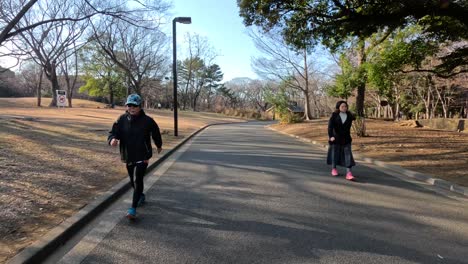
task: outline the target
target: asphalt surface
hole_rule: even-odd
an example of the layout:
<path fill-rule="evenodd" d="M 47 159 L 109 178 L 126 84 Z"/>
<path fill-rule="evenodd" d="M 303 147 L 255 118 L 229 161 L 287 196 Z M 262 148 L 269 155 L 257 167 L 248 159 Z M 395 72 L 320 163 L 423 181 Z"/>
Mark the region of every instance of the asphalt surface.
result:
<path fill-rule="evenodd" d="M 330 168 L 325 163 L 325 152 L 318 148 L 264 128 L 264 123 L 245 123 L 210 127 L 198 135 L 145 179 L 147 203 L 137 210 L 138 218 L 134 223 L 123 217 L 130 202 L 130 194 L 107 210 L 82 238 L 57 261 L 63 263 L 317 263 L 468 263 L 468 205 L 466 197 L 449 195 L 426 188 L 422 185 L 390 176 L 377 169 L 359 163 L 353 171 L 359 182 L 347 182 L 342 175 L 335 177 L 330 176 Z"/>

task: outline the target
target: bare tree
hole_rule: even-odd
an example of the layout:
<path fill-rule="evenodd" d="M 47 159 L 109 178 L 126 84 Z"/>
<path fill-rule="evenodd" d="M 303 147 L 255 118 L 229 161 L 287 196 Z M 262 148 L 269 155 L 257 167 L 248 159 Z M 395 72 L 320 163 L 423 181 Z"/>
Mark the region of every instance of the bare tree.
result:
<path fill-rule="evenodd" d="M 318 86 L 313 83 L 311 76 L 314 70 L 312 65 L 313 61 L 311 60 L 310 55 L 306 50 L 293 50 L 290 46 L 286 44 L 282 37 L 274 32 L 264 33 L 261 36 L 253 31 L 250 31 L 249 34 L 254 41 L 255 46 L 264 53 L 266 57 L 257 57 L 252 59 L 252 65 L 256 73 L 260 76 L 268 80 L 275 81 L 280 81 L 287 85 L 287 87 L 300 92 L 304 98 L 304 119 L 309 120 L 312 118 L 310 100 L 311 102 L 311 95 Z"/>
<path fill-rule="evenodd" d="M 21 70 L 20 79 L 20 83 L 33 95 L 35 94 L 37 98 L 37 106 L 40 107 L 42 98 L 42 92 L 45 85 L 43 79 L 44 73 L 43 68 L 35 63 L 31 62 L 23 65 L 25 67 Z"/>
<path fill-rule="evenodd" d="M 236 93 L 239 100 L 239 108 L 253 109 L 258 112 L 262 113 L 266 111 L 269 105 L 265 99 L 265 94 L 267 90 L 272 91 L 276 91 L 279 84 L 271 81 L 259 80 L 244 79 L 240 80 L 235 80 L 226 84 L 232 91 Z"/>
<path fill-rule="evenodd" d="M 156 9 L 169 7 L 169 5 L 159 0 L 142 0 L 128 1 L 133 3 L 131 9 L 125 9 L 121 7 L 126 5 L 118 1 L 81 0 L 67 0 L 67 5 L 71 6 L 82 7 L 79 17 L 73 14 L 64 14 L 63 16 L 47 17 L 39 16 L 27 23 L 22 23 L 29 12 L 34 12 L 33 7 L 39 6 L 38 0 L 31 0 L 27 1 L 21 0 L 0 0 L 0 47 L 6 41 L 18 35 L 23 32 L 48 24 L 62 23 L 68 21 L 80 21 L 87 20 L 97 15 L 109 16 L 123 20 L 135 25 L 139 25 L 139 22 L 154 19 L 155 17 L 150 17 L 143 14 Z M 47 2 L 52 5 L 59 5 L 65 1 L 56 0 Z"/>
<path fill-rule="evenodd" d="M 116 19 L 112 19 L 107 21 L 103 21 L 99 24 L 93 26 L 94 34 L 93 32 L 92 41 L 96 42 L 101 48 L 106 56 L 118 66 L 126 75 L 128 82 L 128 89 L 139 94 L 144 93 L 144 90 L 151 87 L 151 83 L 153 79 L 162 80 L 163 76 L 167 74 L 169 60 L 168 53 L 170 55 L 167 36 L 157 29 L 151 29 L 148 27 L 137 27 Z"/>
<path fill-rule="evenodd" d="M 50 106 L 56 106 L 56 91 L 60 89 L 57 73 L 58 66 L 63 63 L 68 56 L 73 55 L 76 51 L 83 43 L 79 41 L 85 30 L 88 25 L 88 21 L 67 21 L 55 24 L 48 23 L 22 31 L 13 44 L 16 49 L 15 53 L 26 55 L 43 68 L 44 73 L 46 77 L 51 83 L 53 100 L 51 101 Z M 41 3 L 35 6 L 36 14 L 30 13 L 26 14 L 20 24 L 26 27 L 39 16 L 45 19 L 68 16 L 68 17 L 75 16 L 79 17 L 83 12 L 84 6 L 77 6 L 69 5 L 64 2 L 60 4 L 49 2 Z"/>
<path fill-rule="evenodd" d="M 218 56 L 208 39 L 197 34 L 193 34 L 187 33 L 185 36 L 185 40 L 187 44 L 187 58 L 182 62 L 181 66 L 180 83 L 183 88 L 181 93 L 182 105 L 184 110 L 190 101 L 193 110 L 196 110 L 198 100 L 203 88 L 206 88 L 207 80 L 206 72 L 213 64 L 214 59 Z"/>
<path fill-rule="evenodd" d="M 43 1 L 2 0 L 0 15 L 0 46 L 7 40 L 9 51 L 0 54 L 0 56 L 15 56 L 18 61 L 30 58 L 43 67 L 45 75 L 51 83 L 53 100 L 50 105 L 56 105 L 56 91 L 60 86 L 57 75 L 59 70 L 63 73 L 67 73 L 72 66 L 62 64 L 69 62 L 69 56 L 74 56 L 77 49 L 86 42 L 82 37 L 91 19 L 95 21 L 102 17 L 109 17 L 115 20 L 122 21 L 129 25 L 149 28 L 160 25 L 162 16 L 157 15 L 154 11 L 165 10 L 170 6 L 162 0 L 123 1 L 117 0 L 108 1 L 90 0 L 79 0 L 61 1 L 57 0 Z M 65 77 L 69 92 L 68 100 L 71 106 L 71 101 L 74 81 Z M 75 73 L 79 70 L 75 67 Z"/>
<path fill-rule="evenodd" d="M 67 88 L 67 94 L 68 106 L 72 108 L 72 101 L 74 90 L 75 92 L 78 76 L 78 53 L 76 48 L 70 51 L 68 50 L 63 53 L 63 59 L 59 66 L 60 74 L 64 79 L 66 90 Z"/>
<path fill-rule="evenodd" d="M 266 103 L 265 96 L 265 92 L 268 90 L 276 89 L 278 85 L 278 84 L 268 81 L 255 80 L 251 82 L 249 92 L 249 96 L 251 104 L 257 109 L 261 112 L 265 112 L 268 108 L 269 105 L 267 101 Z"/>

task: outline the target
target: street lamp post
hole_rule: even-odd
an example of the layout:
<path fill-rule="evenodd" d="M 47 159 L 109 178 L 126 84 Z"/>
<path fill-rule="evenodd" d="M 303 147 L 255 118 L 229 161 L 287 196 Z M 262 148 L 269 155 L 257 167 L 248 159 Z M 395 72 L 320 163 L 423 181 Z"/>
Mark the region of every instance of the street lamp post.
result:
<path fill-rule="evenodd" d="M 174 120 L 174 136 L 178 137 L 178 114 L 177 93 L 177 72 L 176 45 L 176 24 L 177 22 L 185 24 L 190 24 L 191 22 L 191 17 L 177 17 L 172 20 L 173 27 L 173 98 Z"/>
<path fill-rule="evenodd" d="M 170 78 L 168 77 L 164 77 L 164 79 L 168 82 L 166 83 L 165 84 L 165 93 L 164 108 L 166 109 L 170 108 L 169 99 L 168 90 L 170 86 L 170 81 L 169 83 Z"/>

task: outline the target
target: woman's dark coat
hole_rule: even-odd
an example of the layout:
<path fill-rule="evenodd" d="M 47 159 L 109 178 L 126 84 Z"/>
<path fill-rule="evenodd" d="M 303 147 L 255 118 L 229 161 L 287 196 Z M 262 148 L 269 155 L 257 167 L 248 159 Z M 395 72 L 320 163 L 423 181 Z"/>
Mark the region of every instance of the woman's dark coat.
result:
<path fill-rule="evenodd" d="M 329 138 L 336 137 L 334 142 L 329 141 L 329 144 L 337 144 L 344 145 L 349 144 L 353 141 L 350 134 L 352 122 L 355 118 L 348 110 L 347 115 L 347 119 L 343 124 L 339 112 L 334 112 L 330 118 L 328 124 L 328 132 Z"/>

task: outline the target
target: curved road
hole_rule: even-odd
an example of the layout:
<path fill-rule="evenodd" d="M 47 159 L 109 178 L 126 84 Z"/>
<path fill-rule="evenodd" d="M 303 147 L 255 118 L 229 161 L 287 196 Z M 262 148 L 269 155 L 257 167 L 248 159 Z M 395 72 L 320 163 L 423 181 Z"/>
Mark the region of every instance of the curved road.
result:
<path fill-rule="evenodd" d="M 429 189 L 420 184 L 402 180 L 388 175 L 378 169 L 359 164 L 353 172 L 361 180 L 355 183 L 346 181 L 343 176 L 333 178 L 329 174 L 330 169 L 325 163 L 325 151 L 264 128 L 265 123 L 237 124 L 212 126 L 198 135 L 168 160 L 146 177 L 147 204 L 138 209 L 138 220 L 130 223 L 124 216 L 131 194 L 125 194 L 125 199 L 108 209 L 72 249 L 61 258 L 62 263 L 295 263 L 468 263 L 468 204 L 466 198 Z"/>

